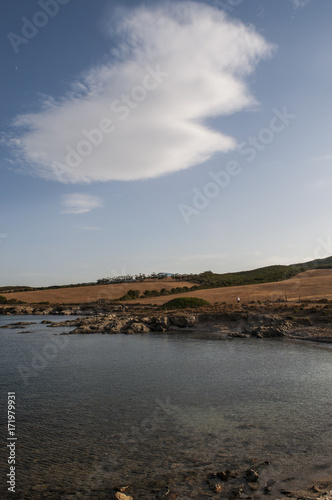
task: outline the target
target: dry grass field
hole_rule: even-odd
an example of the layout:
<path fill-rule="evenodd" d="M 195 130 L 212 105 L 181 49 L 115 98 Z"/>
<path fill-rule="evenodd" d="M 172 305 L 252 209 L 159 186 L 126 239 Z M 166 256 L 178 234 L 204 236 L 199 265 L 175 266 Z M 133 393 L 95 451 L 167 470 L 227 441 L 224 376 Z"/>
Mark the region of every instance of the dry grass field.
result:
<path fill-rule="evenodd" d="M 43 290 L 24 292 L 2 293 L 7 299 L 16 299 L 25 302 L 29 304 L 45 302 L 67 304 L 74 304 L 95 302 L 101 299 L 112 300 L 117 299 L 125 295 L 128 290 L 138 290 L 142 293 L 146 290 L 160 290 L 163 288 L 169 290 L 173 288 L 186 286 L 191 287 L 193 283 L 182 281 L 177 281 L 169 278 L 164 280 L 147 280 L 143 282 L 131 283 L 122 283 L 107 285 L 101 285 L 77 287 Z"/>
<path fill-rule="evenodd" d="M 246 303 L 259 300 L 263 301 L 268 300 L 274 301 L 287 298 L 288 301 L 297 301 L 300 299 L 317 299 L 326 298 L 332 300 L 332 269 L 324 270 L 311 270 L 300 274 L 293 278 L 284 281 L 264 284 L 250 285 L 210 289 L 163 297 L 158 297 L 143 299 L 134 302 L 154 304 L 160 305 L 173 298 L 187 296 L 202 298 L 213 304 L 218 302 L 235 303 L 237 297 L 240 297 L 242 303 Z"/>
<path fill-rule="evenodd" d="M 313 270 L 302 273 L 293 278 L 281 282 L 253 285 L 209 289 L 181 294 L 133 300 L 135 303 L 150 304 L 162 304 L 173 298 L 187 296 L 192 296 L 202 298 L 213 304 L 218 302 L 235 303 L 238 295 L 243 303 L 259 300 L 263 301 L 268 300 L 274 301 L 287 298 L 288 301 L 296 301 L 300 299 L 315 299 L 326 298 L 332 300 L 332 269 L 326 270 Z M 74 304 L 94 302 L 100 299 L 113 300 L 121 297 L 130 289 L 138 290 L 142 293 L 146 289 L 151 290 L 164 288 L 169 289 L 177 287 L 192 286 L 193 283 L 177 281 L 170 279 L 165 280 L 151 280 L 140 283 L 133 283 L 90 286 L 26 292 L 9 293 L 3 294 L 8 300 L 12 298 L 33 304 L 44 302 L 68 304 Z"/>

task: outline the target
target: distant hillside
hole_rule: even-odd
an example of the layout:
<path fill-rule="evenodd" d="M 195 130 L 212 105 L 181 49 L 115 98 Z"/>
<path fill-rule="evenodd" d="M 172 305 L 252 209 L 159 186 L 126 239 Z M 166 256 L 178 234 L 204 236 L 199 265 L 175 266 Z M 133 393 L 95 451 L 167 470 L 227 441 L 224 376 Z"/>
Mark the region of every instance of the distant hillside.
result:
<path fill-rule="evenodd" d="M 332 256 L 327 258 L 314 260 L 306 263 L 301 263 L 290 265 L 279 265 L 269 266 L 248 271 L 219 274 L 208 271 L 198 274 L 180 275 L 176 275 L 176 279 L 194 282 L 198 284 L 202 288 L 210 288 L 236 286 L 275 282 L 286 280 L 291 278 L 302 272 L 315 269 L 332 269 Z"/>
<path fill-rule="evenodd" d="M 96 283 L 84 283 L 78 284 L 35 288 L 26 286 L 0 287 L 0 295 L 4 294 L 1 300 L 19 300 L 30 303 L 30 302 L 73 303 L 88 302 L 101 300 L 129 300 L 195 292 L 205 289 L 264 284 L 283 281 L 294 277 L 306 271 L 315 270 L 332 269 L 332 256 L 330 257 L 286 266 L 282 265 L 269 266 L 248 271 L 218 274 L 211 271 L 196 274 L 170 275 L 170 273 L 162 273 L 149 275 L 122 276 L 100 280 Z M 108 283 L 111 279 L 111 284 L 101 284 L 105 281 Z"/>

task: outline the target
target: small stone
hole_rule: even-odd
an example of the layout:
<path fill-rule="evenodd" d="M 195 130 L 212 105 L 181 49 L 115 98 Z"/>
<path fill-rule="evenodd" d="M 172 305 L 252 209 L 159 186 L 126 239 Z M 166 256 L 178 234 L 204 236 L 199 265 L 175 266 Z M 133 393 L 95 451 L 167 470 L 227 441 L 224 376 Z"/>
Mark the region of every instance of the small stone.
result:
<path fill-rule="evenodd" d="M 123 493 L 129 489 L 130 488 L 129 484 L 128 486 L 124 486 L 119 488 L 119 491 Z"/>
<path fill-rule="evenodd" d="M 215 493 L 219 493 L 223 490 L 223 486 L 219 483 L 215 483 L 214 487 L 214 491 Z"/>
<path fill-rule="evenodd" d="M 225 471 L 221 471 L 216 475 L 223 481 L 228 481 L 229 475 L 228 473 L 227 475 L 227 471 L 223 472 Z"/>
<path fill-rule="evenodd" d="M 246 471 L 245 476 L 248 482 L 257 482 L 259 478 L 259 476 L 257 472 L 253 469 L 250 469 Z"/>
<path fill-rule="evenodd" d="M 241 485 L 240 487 L 234 488 L 231 492 L 232 495 L 236 497 L 239 497 L 243 492 L 243 488 Z"/>
<path fill-rule="evenodd" d="M 258 485 L 256 481 L 256 483 L 248 482 L 248 485 L 251 490 L 254 491 L 259 489 L 259 485 Z"/>
<path fill-rule="evenodd" d="M 117 492 L 115 495 L 115 500 L 133 500 L 133 497 L 127 495 L 121 492 Z"/>
<path fill-rule="evenodd" d="M 209 486 L 212 491 L 216 493 L 220 493 L 223 489 L 223 488 L 222 484 L 221 484 L 219 479 L 215 477 L 216 478 L 212 478 L 207 481 Z"/>
<path fill-rule="evenodd" d="M 156 498 L 161 499 L 168 497 L 168 496 L 170 492 L 170 490 L 168 486 L 167 486 L 164 488 L 158 493 L 158 497 Z"/>
<path fill-rule="evenodd" d="M 329 490 L 332 485 L 332 483 L 326 482 L 319 482 L 315 484 L 314 484 L 312 488 L 315 492 L 321 493 L 325 493 Z"/>
<path fill-rule="evenodd" d="M 288 490 L 283 488 L 279 490 L 281 491 L 280 492 L 285 495 L 291 495 L 293 492 L 290 490 Z"/>

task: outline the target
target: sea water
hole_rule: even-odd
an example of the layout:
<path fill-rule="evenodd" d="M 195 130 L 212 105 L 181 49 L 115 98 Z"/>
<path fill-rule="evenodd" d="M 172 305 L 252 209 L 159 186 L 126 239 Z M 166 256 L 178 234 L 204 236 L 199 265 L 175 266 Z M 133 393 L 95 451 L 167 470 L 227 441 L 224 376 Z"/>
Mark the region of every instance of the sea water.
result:
<path fill-rule="evenodd" d="M 16 481 L 16 498 L 101 498 L 110 498 L 105 494 L 115 487 L 131 484 L 137 498 L 156 498 L 150 492 L 167 483 L 184 498 L 194 498 L 208 472 L 230 467 L 237 469 L 269 459 L 270 464 L 264 474 L 279 487 L 299 486 L 316 473 L 327 471 L 331 465 L 331 435 L 332 351 L 330 345 L 265 339 L 222 339 L 214 333 L 177 332 L 136 335 L 60 335 L 71 330 L 64 328 L 50 328 L 40 322 L 44 320 L 61 321 L 63 317 L 29 316 L 1 316 L 0 325 L 9 325 L 0 331 L 1 373 L 1 465 L 1 498 L 14 498 L 7 490 L 8 459 L 7 398 L 8 392 L 15 393 Z M 36 323 L 15 329 L 8 327 L 19 320 Z"/>

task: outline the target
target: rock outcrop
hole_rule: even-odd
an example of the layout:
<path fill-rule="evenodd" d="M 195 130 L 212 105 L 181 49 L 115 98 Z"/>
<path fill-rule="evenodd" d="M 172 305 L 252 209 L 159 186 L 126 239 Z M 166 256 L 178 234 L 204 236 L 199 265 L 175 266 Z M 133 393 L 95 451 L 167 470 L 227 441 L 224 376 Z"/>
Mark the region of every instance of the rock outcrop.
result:
<path fill-rule="evenodd" d="M 95 333 L 112 334 L 122 333 L 129 334 L 134 334 L 154 332 L 162 332 L 193 327 L 196 321 L 196 317 L 192 315 L 188 316 L 154 316 L 150 317 L 130 316 L 122 314 L 113 314 L 109 315 L 83 317 L 71 320 L 67 320 L 59 322 L 51 322 L 47 321 L 48 326 L 53 328 L 68 327 L 74 327 L 70 334 L 91 334 Z"/>

